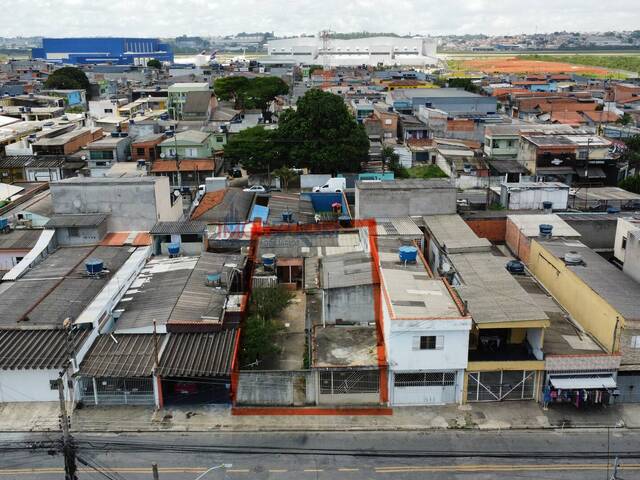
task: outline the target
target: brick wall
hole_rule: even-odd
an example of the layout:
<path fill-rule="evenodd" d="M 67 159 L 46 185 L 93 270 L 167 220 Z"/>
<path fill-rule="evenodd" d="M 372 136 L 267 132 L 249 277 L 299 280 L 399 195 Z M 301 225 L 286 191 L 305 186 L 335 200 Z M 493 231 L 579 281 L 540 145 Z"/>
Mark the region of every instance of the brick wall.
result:
<path fill-rule="evenodd" d="M 502 243 L 505 242 L 506 230 L 506 217 L 504 218 L 475 219 L 467 220 L 465 221 L 478 237 L 485 238 L 492 242 Z"/>

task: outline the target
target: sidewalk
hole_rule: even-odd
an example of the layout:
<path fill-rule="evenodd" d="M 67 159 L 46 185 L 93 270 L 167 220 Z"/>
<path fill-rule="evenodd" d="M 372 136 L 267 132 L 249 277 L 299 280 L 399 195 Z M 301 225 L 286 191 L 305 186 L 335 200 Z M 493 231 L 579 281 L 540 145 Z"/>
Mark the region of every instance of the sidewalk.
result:
<path fill-rule="evenodd" d="M 397 430 L 464 429 L 492 430 L 513 429 L 604 428 L 640 428 L 640 404 L 628 404 L 581 411 L 571 406 L 555 406 L 545 412 L 536 402 L 505 402 L 501 403 L 479 403 L 460 406 L 454 405 L 426 407 L 408 407 L 394 408 L 393 415 L 383 416 L 232 416 L 229 407 L 196 407 L 166 408 L 157 412 L 151 407 L 125 406 L 87 407 L 75 411 L 72 416 L 72 430 L 87 432 L 206 431 L 356 431 Z M 58 429 L 57 404 L 50 402 L 41 403 L 0 404 L 0 431 L 54 431 Z"/>

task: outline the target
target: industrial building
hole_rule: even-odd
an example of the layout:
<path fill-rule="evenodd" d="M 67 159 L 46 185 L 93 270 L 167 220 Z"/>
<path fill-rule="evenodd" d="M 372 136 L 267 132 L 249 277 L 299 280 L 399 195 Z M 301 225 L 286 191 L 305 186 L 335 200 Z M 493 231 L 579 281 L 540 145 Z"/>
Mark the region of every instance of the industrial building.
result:
<path fill-rule="evenodd" d="M 105 64 L 146 66 L 149 60 L 156 59 L 162 62 L 173 62 L 174 57 L 170 46 L 153 38 L 91 37 L 82 38 L 43 38 L 43 48 L 32 48 L 32 58 L 68 64 Z"/>
<path fill-rule="evenodd" d="M 268 56 L 262 63 L 280 63 L 310 65 L 327 64 L 332 67 L 343 66 L 367 65 L 374 66 L 380 65 L 389 66 L 397 65 L 406 66 L 415 66 L 436 65 L 438 61 L 436 54 L 436 40 L 424 37 L 405 38 L 387 37 L 377 37 L 342 40 L 332 39 L 323 41 L 320 36 L 272 40 L 267 44 Z"/>

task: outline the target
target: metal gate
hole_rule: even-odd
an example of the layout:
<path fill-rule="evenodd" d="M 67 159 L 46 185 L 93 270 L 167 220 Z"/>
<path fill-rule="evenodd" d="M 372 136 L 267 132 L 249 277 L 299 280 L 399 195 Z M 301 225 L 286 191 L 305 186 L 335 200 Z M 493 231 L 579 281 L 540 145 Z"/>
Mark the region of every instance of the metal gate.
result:
<path fill-rule="evenodd" d="M 467 401 L 471 402 L 490 401 L 517 400 L 533 399 L 535 396 L 535 387 L 536 371 L 518 371 L 468 372 Z"/>
<path fill-rule="evenodd" d="M 617 379 L 617 388 L 620 394 L 616 399 L 616 403 L 640 403 L 640 375 L 623 375 L 619 373 Z"/>
<path fill-rule="evenodd" d="M 80 377 L 79 384 L 80 400 L 86 405 L 151 405 L 155 404 L 152 378 L 104 378 Z"/>
<path fill-rule="evenodd" d="M 393 377 L 393 388 L 392 405 L 422 405 L 455 403 L 456 399 L 456 372 L 394 372 Z"/>

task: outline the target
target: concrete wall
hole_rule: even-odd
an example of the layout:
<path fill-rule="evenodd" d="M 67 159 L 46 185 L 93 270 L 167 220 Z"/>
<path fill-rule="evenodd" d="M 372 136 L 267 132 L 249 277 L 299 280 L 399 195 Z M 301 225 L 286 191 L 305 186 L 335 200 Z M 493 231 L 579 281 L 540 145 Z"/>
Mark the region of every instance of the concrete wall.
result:
<path fill-rule="evenodd" d="M 355 203 L 355 218 L 370 218 L 404 216 L 416 216 L 442 214 L 456 214 L 456 190 L 453 185 L 451 188 L 421 189 L 362 189 L 356 188 Z"/>
<path fill-rule="evenodd" d="M 79 245 L 96 244 L 102 240 L 107 234 L 107 224 L 105 221 L 103 224 L 97 227 L 79 228 L 77 236 L 69 236 L 69 228 L 56 228 L 56 240 L 59 245 Z"/>
<path fill-rule="evenodd" d="M 182 206 L 180 200 L 171 206 L 169 179 L 165 177 L 155 177 L 157 181 L 124 181 L 118 178 L 111 181 L 96 181 L 89 179 L 82 179 L 71 182 L 64 181 L 51 183 L 50 187 L 51 191 L 54 212 L 58 214 L 103 213 L 108 213 L 107 227 L 108 231 L 148 231 L 159 221 L 171 221 L 178 220 L 182 213 Z"/>
<path fill-rule="evenodd" d="M 595 250 L 613 250 L 616 232 L 616 217 L 612 216 L 606 217 L 606 214 L 602 214 L 602 219 L 596 220 L 590 219 L 580 220 L 576 220 L 573 214 L 571 219 L 562 217 L 569 225 L 581 234 L 580 241 L 589 247 Z"/>
<path fill-rule="evenodd" d="M 51 390 L 49 380 L 58 380 L 60 371 L 52 369 L 50 370 L 0 370 L 0 403 L 7 402 L 23 402 L 58 401 L 58 389 Z"/>
<path fill-rule="evenodd" d="M 375 321 L 373 285 L 361 285 L 347 288 L 337 288 L 324 290 L 324 307 L 323 312 L 325 322 L 329 324 L 335 324 L 337 319 L 349 322 L 367 323 Z"/>
<path fill-rule="evenodd" d="M 30 250 L 2 250 L 0 253 L 0 271 L 9 271 L 19 262 L 18 258 L 23 258 Z"/>
<path fill-rule="evenodd" d="M 624 318 L 610 305 L 586 284 L 559 259 L 545 249 L 534 239 L 531 243 L 530 261 L 529 268 L 536 277 L 554 297 L 585 330 L 594 336 L 597 340 L 610 354 L 619 351 L 619 337 L 616 333 L 616 326 L 619 320 L 618 333 L 624 324 Z"/>
<path fill-rule="evenodd" d="M 526 264 L 529 264 L 530 244 L 530 239 L 526 237 L 512 221 L 508 217 L 506 221 L 505 242 L 506 244 L 515 256 Z"/>
<path fill-rule="evenodd" d="M 623 272 L 638 282 L 640 282 L 640 230 L 636 229 L 628 232 L 625 260 L 623 267 Z"/>

